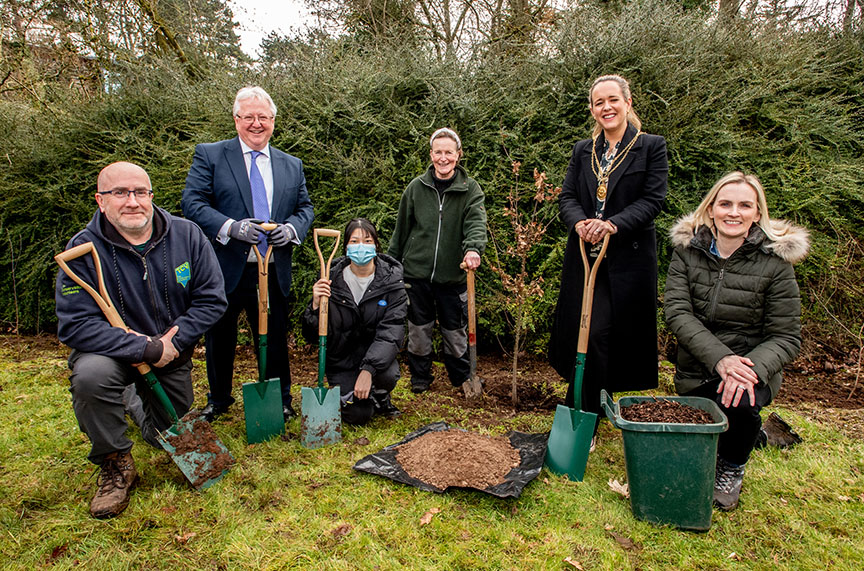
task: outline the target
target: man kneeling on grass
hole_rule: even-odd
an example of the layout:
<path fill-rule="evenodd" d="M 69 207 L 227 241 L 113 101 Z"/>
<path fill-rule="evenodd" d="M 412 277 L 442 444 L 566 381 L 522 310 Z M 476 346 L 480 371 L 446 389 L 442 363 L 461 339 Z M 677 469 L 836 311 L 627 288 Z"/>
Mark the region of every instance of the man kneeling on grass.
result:
<path fill-rule="evenodd" d="M 140 427 L 144 441 L 160 448 L 156 434 L 172 424 L 169 417 L 149 390 L 134 365 L 148 363 L 180 416 L 188 412 L 193 401 L 191 354 L 199 337 L 217 321 L 227 307 L 223 281 L 213 248 L 196 224 L 176 217 L 153 205 L 153 192 L 148 174 L 140 166 L 120 161 L 103 168 L 98 177 L 95 199 L 99 208 L 85 229 L 73 236 L 66 249 L 91 241 L 99 254 L 107 293 L 130 332 L 111 326 L 93 298 L 61 270 L 58 275 L 55 295 L 59 339 L 72 348 L 69 360 L 73 409 L 80 427 L 91 441 L 89 460 L 101 467 L 97 490 L 89 510 L 96 519 L 118 516 L 128 505 L 130 490 L 138 478 L 131 454 L 132 442 L 126 435 L 126 411 Z M 70 270 L 98 289 L 98 278 L 90 256 L 71 263 Z M 132 384 L 139 385 L 140 399 Z"/>

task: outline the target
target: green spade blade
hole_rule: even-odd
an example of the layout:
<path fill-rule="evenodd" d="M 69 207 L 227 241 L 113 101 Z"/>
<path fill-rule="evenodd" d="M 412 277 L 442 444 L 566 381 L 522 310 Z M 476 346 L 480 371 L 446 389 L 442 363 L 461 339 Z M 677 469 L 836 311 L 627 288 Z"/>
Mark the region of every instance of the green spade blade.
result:
<path fill-rule="evenodd" d="M 562 405 L 558 405 L 547 445 L 545 464 L 552 472 L 566 475 L 571 481 L 582 481 L 585 473 L 591 443 L 598 414 L 573 409 Z"/>
<path fill-rule="evenodd" d="M 341 441 L 341 424 L 340 391 L 336 389 L 301 387 L 301 444 L 306 448 L 314 449 Z"/>
<path fill-rule="evenodd" d="M 246 426 L 247 443 L 252 444 L 262 442 L 284 433 L 285 423 L 282 408 L 281 385 L 279 378 L 263 381 L 243 383 L 242 389 Z"/>
<path fill-rule="evenodd" d="M 201 490 L 209 487 L 222 478 L 235 461 L 225 446 L 218 438 L 206 421 L 196 416 L 187 415 L 163 432 L 158 433 L 158 439 L 171 458 L 194 488 Z"/>

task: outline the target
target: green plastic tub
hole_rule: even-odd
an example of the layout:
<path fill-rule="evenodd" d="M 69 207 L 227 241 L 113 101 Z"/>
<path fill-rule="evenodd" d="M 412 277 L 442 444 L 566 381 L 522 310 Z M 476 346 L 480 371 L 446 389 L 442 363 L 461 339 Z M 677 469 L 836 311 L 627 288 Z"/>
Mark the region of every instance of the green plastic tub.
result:
<path fill-rule="evenodd" d="M 627 421 L 621 417 L 620 408 L 641 402 L 653 400 L 652 397 L 622 397 L 616 404 L 606 391 L 601 391 L 601 403 L 613 425 L 622 430 L 627 479 L 629 486 L 632 512 L 637 519 L 659 524 L 670 524 L 683 529 L 707 532 L 711 524 L 714 478 L 719 434 L 728 428 L 728 420 L 714 401 L 699 397 L 662 397 L 708 412 L 715 421 L 710 424 L 652 423 Z"/>

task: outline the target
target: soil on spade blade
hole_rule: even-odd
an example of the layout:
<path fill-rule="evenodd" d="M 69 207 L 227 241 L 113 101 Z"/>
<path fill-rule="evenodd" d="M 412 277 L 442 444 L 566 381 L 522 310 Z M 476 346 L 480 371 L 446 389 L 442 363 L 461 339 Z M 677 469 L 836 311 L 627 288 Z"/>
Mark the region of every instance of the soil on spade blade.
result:
<path fill-rule="evenodd" d="M 197 417 L 200 413 L 196 410 L 191 410 L 180 422 L 187 427 L 191 421 L 191 430 L 184 430 L 179 435 L 164 434 L 166 440 L 175 450 L 173 454 L 177 457 L 194 452 L 200 454 L 204 460 L 200 461 L 194 473 L 194 479 L 190 480 L 193 487 L 198 488 L 210 480 L 219 476 L 236 462 L 234 458 L 218 444 L 219 440 L 209 423 Z"/>
<path fill-rule="evenodd" d="M 466 487 L 484 489 L 502 484 L 509 472 L 520 464 L 520 454 L 510 443 L 506 437 L 490 437 L 460 430 L 449 430 L 430 432 L 397 447 L 396 459 L 408 475 L 440 489 L 451 487 Z"/>

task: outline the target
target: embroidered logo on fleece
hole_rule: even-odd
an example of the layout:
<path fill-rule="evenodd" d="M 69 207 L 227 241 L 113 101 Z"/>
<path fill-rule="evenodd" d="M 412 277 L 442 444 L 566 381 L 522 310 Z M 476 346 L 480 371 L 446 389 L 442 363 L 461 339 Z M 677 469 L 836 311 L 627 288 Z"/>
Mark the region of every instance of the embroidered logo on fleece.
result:
<path fill-rule="evenodd" d="M 187 283 L 191 278 L 191 271 L 189 262 L 188 261 L 175 268 L 175 272 L 177 283 L 178 283 L 185 288 Z"/>

